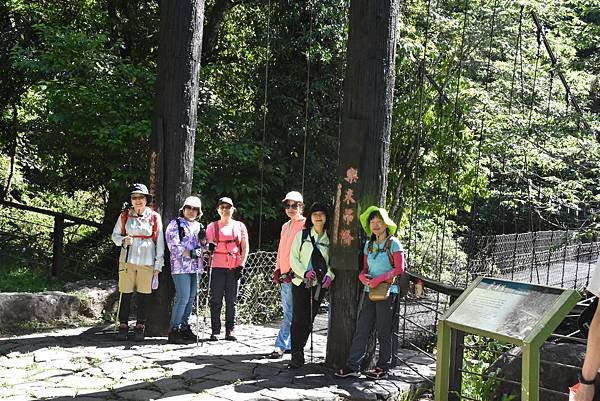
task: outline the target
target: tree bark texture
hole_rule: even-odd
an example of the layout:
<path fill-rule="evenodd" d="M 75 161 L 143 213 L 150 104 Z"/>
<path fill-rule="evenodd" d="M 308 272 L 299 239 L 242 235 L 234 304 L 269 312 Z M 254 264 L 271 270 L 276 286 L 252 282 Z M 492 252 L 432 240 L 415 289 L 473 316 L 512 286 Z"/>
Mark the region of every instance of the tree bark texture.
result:
<path fill-rule="evenodd" d="M 204 0 L 173 0 L 161 3 L 159 51 L 155 98 L 149 167 L 149 190 L 155 195 L 156 209 L 162 216 L 164 226 L 177 216 L 178 210 L 186 196 L 190 195 L 193 176 L 194 150 L 197 116 L 200 62 L 200 53 L 202 45 L 202 32 L 204 13 Z M 149 314 L 147 329 L 148 335 L 164 335 L 169 329 L 170 308 L 174 290 L 168 264 L 169 256 L 165 255 L 165 266 L 160 277 L 159 288 L 153 295 L 152 310 Z"/>
<path fill-rule="evenodd" d="M 331 292 L 331 321 L 328 339 L 326 363 L 333 368 L 344 367 L 354 331 L 360 291 L 358 279 L 358 255 L 364 236 L 358 218 L 361 211 L 372 205 L 385 206 L 389 155 L 395 73 L 396 40 L 399 0 L 352 0 L 350 4 L 349 31 L 347 50 L 347 65 L 344 86 L 344 97 L 340 146 L 340 159 L 337 170 L 338 176 L 332 234 L 332 266 L 337 276 Z"/>

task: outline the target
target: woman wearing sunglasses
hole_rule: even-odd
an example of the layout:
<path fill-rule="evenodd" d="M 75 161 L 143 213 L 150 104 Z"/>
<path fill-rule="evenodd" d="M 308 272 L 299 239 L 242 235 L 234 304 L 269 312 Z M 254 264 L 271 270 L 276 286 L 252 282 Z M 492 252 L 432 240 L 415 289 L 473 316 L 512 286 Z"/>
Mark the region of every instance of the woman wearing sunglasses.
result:
<path fill-rule="evenodd" d="M 275 347 L 272 353 L 266 356 L 270 359 L 278 359 L 282 357 L 285 351 L 291 350 L 291 343 L 290 334 L 292 318 L 293 299 L 292 294 L 292 276 L 290 264 L 290 255 L 292 244 L 297 233 L 303 230 L 306 219 L 303 215 L 304 204 L 302 194 L 296 191 L 290 191 L 282 201 L 284 210 L 289 220 L 282 225 L 276 261 L 276 267 L 273 274 L 273 281 L 276 285 L 280 285 L 281 302 L 283 311 L 283 320 L 277 337 L 275 343 Z"/>
<path fill-rule="evenodd" d="M 175 286 L 176 293 L 170 321 L 170 329 L 168 337 L 169 343 L 180 344 L 196 339 L 196 334 L 192 332 L 189 322 L 197 290 L 197 283 L 198 275 L 204 272 L 202 253 L 206 242 L 204 226 L 198 221 L 202 215 L 201 206 L 201 200 L 194 195 L 186 198 L 182 206 L 179 210 L 179 216 L 171 221 L 167 227 L 165 235 L 170 254 L 171 275 Z"/>
<path fill-rule="evenodd" d="M 209 224 L 206 231 L 206 237 L 208 242 L 213 244 L 214 249 L 212 257 L 210 288 L 211 335 L 209 341 L 218 341 L 221 328 L 221 312 L 224 296 L 226 305 L 225 318 L 225 340 L 236 341 L 234 333 L 237 300 L 241 276 L 248 257 L 249 247 L 247 228 L 242 222 L 233 219 L 233 214 L 236 210 L 233 205 L 233 201 L 228 197 L 221 197 L 217 204 L 217 209 L 220 219 Z"/>
<path fill-rule="evenodd" d="M 134 341 L 143 341 L 144 337 L 147 308 L 152 290 L 152 280 L 162 271 L 164 252 L 164 236 L 162 230 L 162 223 L 160 215 L 147 206 L 152 203 L 153 198 L 144 184 L 135 183 L 130 192 L 130 202 L 120 215 L 114 227 L 111 238 L 116 245 L 121 247 L 119 262 L 119 293 L 118 319 L 120 323 L 116 339 L 123 341 L 128 339 L 129 328 L 128 324 L 132 294 L 135 289 L 137 293 L 137 321 L 133 335 Z"/>

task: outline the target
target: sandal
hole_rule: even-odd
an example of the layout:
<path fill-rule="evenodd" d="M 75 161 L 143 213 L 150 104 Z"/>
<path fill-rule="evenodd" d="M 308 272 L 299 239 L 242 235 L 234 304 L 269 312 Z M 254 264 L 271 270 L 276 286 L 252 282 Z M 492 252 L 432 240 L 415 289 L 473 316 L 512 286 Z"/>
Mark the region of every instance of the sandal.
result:
<path fill-rule="evenodd" d="M 276 350 L 274 350 L 274 351 L 266 356 L 264 357 L 267 359 L 281 359 L 283 355 L 283 353 Z"/>
<path fill-rule="evenodd" d="M 388 374 L 388 370 L 378 367 L 374 368 L 376 369 L 366 372 L 365 375 L 366 377 L 375 380 L 387 378 Z"/>
<path fill-rule="evenodd" d="M 335 376 L 341 378 L 352 377 L 356 377 L 356 378 L 360 377 L 360 372 L 354 370 L 347 367 L 344 368 L 339 370 L 335 372 Z"/>

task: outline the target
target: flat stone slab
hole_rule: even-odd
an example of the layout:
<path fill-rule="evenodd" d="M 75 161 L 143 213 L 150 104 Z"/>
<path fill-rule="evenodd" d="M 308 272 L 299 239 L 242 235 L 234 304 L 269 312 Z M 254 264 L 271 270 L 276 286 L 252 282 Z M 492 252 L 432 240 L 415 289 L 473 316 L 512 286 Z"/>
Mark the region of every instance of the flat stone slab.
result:
<path fill-rule="evenodd" d="M 237 342 L 224 341 L 179 345 L 167 344 L 166 338 L 151 338 L 142 343 L 116 342 L 111 327 L 84 328 L 63 330 L 50 333 L 0 339 L 1 348 L 4 352 L 0 359 L 0 401 L 42 399 L 56 401 L 76 398 L 80 400 L 137 400 L 166 399 L 177 401 L 199 400 L 228 401 L 259 400 L 269 401 L 320 400 L 342 401 L 347 400 L 396 400 L 405 392 L 418 387 L 426 387 L 426 381 L 406 365 L 433 379 L 435 372 L 435 361 L 424 359 L 413 351 L 403 351 L 400 356 L 403 363 L 391 371 L 389 379 L 376 382 L 363 379 L 339 379 L 323 364 L 326 341 L 325 335 L 314 333 L 313 362 L 297 370 L 288 370 L 289 354 L 278 360 L 264 359 L 272 350 L 277 330 L 270 327 L 240 325 L 236 328 Z M 310 352 L 307 346 L 306 359 L 310 362 Z"/>

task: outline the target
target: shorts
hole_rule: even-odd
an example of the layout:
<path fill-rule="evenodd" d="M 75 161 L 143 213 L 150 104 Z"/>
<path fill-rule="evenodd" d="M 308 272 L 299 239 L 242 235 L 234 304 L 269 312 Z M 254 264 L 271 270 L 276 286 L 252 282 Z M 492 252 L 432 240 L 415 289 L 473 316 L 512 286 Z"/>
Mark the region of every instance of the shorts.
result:
<path fill-rule="evenodd" d="M 149 294 L 152 292 L 151 285 L 154 270 L 153 266 L 130 264 L 132 263 L 119 262 L 119 291 L 123 293 L 132 293 L 134 290 L 143 294 Z"/>

